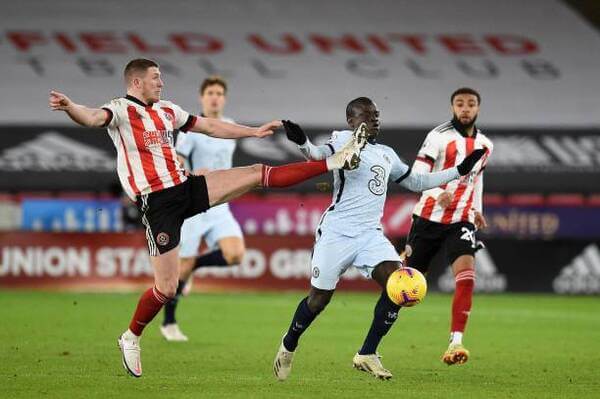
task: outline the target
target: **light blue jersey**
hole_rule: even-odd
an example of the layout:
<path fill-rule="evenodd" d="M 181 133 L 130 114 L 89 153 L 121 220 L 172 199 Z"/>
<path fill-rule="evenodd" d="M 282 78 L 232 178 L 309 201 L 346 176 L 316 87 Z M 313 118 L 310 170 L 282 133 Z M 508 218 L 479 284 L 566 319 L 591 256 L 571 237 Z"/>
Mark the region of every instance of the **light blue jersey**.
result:
<path fill-rule="evenodd" d="M 228 202 L 210 208 L 206 212 L 198 214 L 184 221 L 181 231 L 181 238 L 180 257 L 196 257 L 201 240 L 204 240 L 210 250 L 216 249 L 221 239 L 228 237 L 242 237 L 241 228 L 231 213 Z M 233 155 L 236 147 L 236 140 L 216 138 L 202 134 L 181 132 L 178 137 L 175 151 L 187 159 L 186 169 L 192 171 L 200 169 L 214 170 L 231 168 Z M 224 121 L 233 123 L 233 120 L 226 118 L 220 118 Z"/>
<path fill-rule="evenodd" d="M 211 137 L 204 134 L 181 132 L 177 139 L 176 149 L 177 153 L 185 157 L 189 161 L 186 167 L 191 171 L 206 168 L 210 170 L 223 169 L 228 169 L 232 167 L 232 160 L 236 145 L 236 140 Z M 227 118 L 222 118 L 223 121 L 230 122 L 234 121 Z"/>
<path fill-rule="evenodd" d="M 410 167 L 401 161 L 393 149 L 383 144 L 373 144 L 367 143 L 361 154 L 360 166 L 354 170 L 334 170 L 334 187 L 332 203 L 323 215 L 316 233 L 318 238 L 325 231 L 331 231 L 349 237 L 354 237 L 366 231 L 380 228 L 387 194 L 388 180 L 395 181 L 406 177 L 410 171 Z M 334 131 L 327 145 L 337 151 L 352 138 L 352 131 Z"/>

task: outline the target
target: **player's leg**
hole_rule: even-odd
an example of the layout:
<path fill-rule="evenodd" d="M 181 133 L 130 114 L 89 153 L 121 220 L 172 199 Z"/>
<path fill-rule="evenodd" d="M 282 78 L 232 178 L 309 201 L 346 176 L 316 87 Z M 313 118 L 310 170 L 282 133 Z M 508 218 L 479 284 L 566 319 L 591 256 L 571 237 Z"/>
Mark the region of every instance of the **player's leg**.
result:
<path fill-rule="evenodd" d="M 334 293 L 334 289 L 328 290 L 319 289 L 315 287 L 311 286 L 308 296 L 302 299 L 299 303 L 294 314 L 288 330 L 283 338 L 273 363 L 273 371 L 275 376 L 278 380 L 283 381 L 287 379 L 291 371 L 294 354 L 301 336 L 316 318 L 325 308 L 330 301 Z"/>
<path fill-rule="evenodd" d="M 180 300 L 187 281 L 192 272 L 194 263 L 202 237 L 206 232 L 206 224 L 204 221 L 205 214 L 201 213 L 186 219 L 181 227 L 181 244 L 179 252 L 180 259 L 178 263 L 179 267 L 179 272 L 177 288 L 174 296 L 164 305 L 164 318 L 160 330 L 167 341 L 186 342 L 188 339 L 181 331 L 176 319 L 176 310 Z"/>
<path fill-rule="evenodd" d="M 446 241 L 446 249 L 449 262 L 452 266 L 453 273 L 455 277 L 455 289 L 452 306 L 450 336 L 450 344 L 442 359 L 447 365 L 462 364 L 468 360 L 469 352 L 463 345 L 462 340 L 472 305 L 472 301 L 475 279 L 475 266 L 474 255 L 477 248 L 474 226 L 469 223 L 460 223 L 449 231 L 449 235 Z"/>
<path fill-rule="evenodd" d="M 154 270 L 154 287 L 150 288 L 143 293 L 139 300 L 128 329 L 119 338 L 118 343 L 122 353 L 122 362 L 125 369 L 134 377 L 140 377 L 142 372 L 139 340 L 146 325 L 150 323 L 166 302 L 175 295 L 177 285 L 178 273 L 177 263 L 178 261 L 178 248 L 174 248 L 167 252 L 159 255 L 150 257 L 151 264 Z"/>
<path fill-rule="evenodd" d="M 207 223 L 207 230 L 204 235 L 204 239 L 209 251 L 205 254 L 196 258 L 194 265 L 194 270 L 205 267 L 219 267 L 237 265 L 242 262 L 245 251 L 245 247 L 242 230 L 229 209 L 224 204 L 225 208 L 214 208 L 208 211 L 204 216 Z"/>
<path fill-rule="evenodd" d="M 189 202 L 187 191 L 190 186 L 180 185 L 159 192 L 140 196 L 137 204 L 142 216 L 142 221 L 146 228 L 146 235 L 150 256 L 150 262 L 154 272 L 154 286 L 143 293 L 139 300 L 128 329 L 118 338 L 118 344 L 121 351 L 123 367 L 133 376 L 140 377 L 142 373 L 139 340 L 145 326 L 151 322 L 166 302 L 175 295 L 179 273 L 178 266 L 180 233 L 184 218 L 183 214 Z"/>
<path fill-rule="evenodd" d="M 353 239 L 328 232 L 317 240 L 313 251 L 312 266 L 311 288 L 307 297 L 303 298 L 298 305 L 292 319 L 287 332 L 284 336 L 273 364 L 273 370 L 277 379 L 281 381 L 286 380 L 291 371 L 293 357 L 298 345 L 301 336 L 316 318 L 325 308 L 331 300 L 340 276 L 352 262 L 354 257 Z"/>
<path fill-rule="evenodd" d="M 160 328 L 161 333 L 167 341 L 180 342 L 184 342 L 188 341 L 188 337 L 181 331 L 176 319 L 176 311 L 183 294 L 183 290 L 185 289 L 187 280 L 191 276 L 195 258 L 193 257 L 179 257 L 179 267 L 178 282 L 175 294 L 164 306 L 164 316 L 162 324 Z"/>
<path fill-rule="evenodd" d="M 377 353 L 377 349 L 382 339 L 389 331 L 397 319 L 400 307 L 391 301 L 387 294 L 386 287 L 387 281 L 390 275 L 401 267 L 400 257 L 394 247 L 379 229 L 362 235 L 361 239 L 363 243 L 355 262 L 359 271 L 364 275 L 373 279 L 381 288 L 381 294 L 374 308 L 372 321 L 362 346 L 353 359 L 353 366 L 359 370 L 365 371 L 381 379 L 390 379 L 393 375 L 390 371 L 384 368 Z"/>
<path fill-rule="evenodd" d="M 288 187 L 302 182 L 335 169 L 354 169 L 358 167 L 360 159 L 360 153 L 366 142 L 367 136 L 366 129 L 357 129 L 354 133 L 352 139 L 339 151 L 324 160 L 301 162 L 278 166 L 270 166 L 259 164 L 250 166 L 210 172 L 205 176 L 209 195 L 210 207 L 227 202 L 253 189 L 260 187 Z"/>
<path fill-rule="evenodd" d="M 205 267 L 223 267 L 241 264 L 245 251 L 245 247 L 242 230 L 239 224 L 233 216 L 226 204 L 219 207 L 213 208 L 204 214 L 204 219 L 207 229 L 204 238 L 206 244 L 209 249 L 208 252 L 196 258 L 193 266 L 193 270 Z M 190 276 L 186 281 L 185 287 L 183 291 L 184 296 L 190 292 L 193 281 L 193 276 Z"/>

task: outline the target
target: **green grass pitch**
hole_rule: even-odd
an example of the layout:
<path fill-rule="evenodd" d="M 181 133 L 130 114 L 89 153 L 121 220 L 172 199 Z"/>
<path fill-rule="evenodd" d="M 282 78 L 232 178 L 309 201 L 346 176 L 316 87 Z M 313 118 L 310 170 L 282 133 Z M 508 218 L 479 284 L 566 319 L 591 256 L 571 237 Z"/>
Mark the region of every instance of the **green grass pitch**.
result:
<path fill-rule="evenodd" d="M 367 398 L 600 398 L 600 301 L 598 297 L 575 297 L 508 295 L 476 295 L 465 341 L 472 358 L 463 366 L 445 366 L 439 359 L 447 344 L 450 295 L 429 294 L 424 303 L 414 308 L 402 310 L 398 321 L 380 347 L 384 365 L 395 374 L 391 381 L 379 381 L 350 367 L 352 356 L 359 347 L 369 326 L 377 293 L 358 294 L 338 293 L 328 308 L 313 324 L 301 341 L 290 380 L 278 383 L 271 374 L 271 361 L 302 293 L 266 294 L 194 294 L 181 302 L 179 317 L 181 328 L 192 339 L 187 343 L 166 343 L 159 334 L 157 319 L 148 327 L 142 341 L 143 378 L 135 379 L 127 376 L 122 368 L 115 339 L 126 326 L 138 297 L 134 294 L 37 293 L 0 291 L 0 398 L 246 398 Z"/>

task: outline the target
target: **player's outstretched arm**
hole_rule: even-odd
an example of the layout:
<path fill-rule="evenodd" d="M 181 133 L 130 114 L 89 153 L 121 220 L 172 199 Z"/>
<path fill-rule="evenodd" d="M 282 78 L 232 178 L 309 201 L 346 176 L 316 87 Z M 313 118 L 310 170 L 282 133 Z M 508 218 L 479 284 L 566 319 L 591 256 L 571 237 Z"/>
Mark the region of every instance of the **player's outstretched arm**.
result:
<path fill-rule="evenodd" d="M 332 151 L 327 145 L 316 146 L 312 144 L 302 129 L 299 125 L 289 120 L 283 120 L 282 123 L 288 139 L 298 145 L 300 150 L 307 160 L 321 160 L 326 158 L 330 155 L 332 155 Z"/>
<path fill-rule="evenodd" d="M 273 134 L 275 130 L 282 125 L 280 121 L 275 120 L 267 123 L 259 127 L 250 127 L 233 123 L 226 122 L 218 119 L 210 118 L 198 117 L 193 125 L 189 130 L 193 132 L 202 133 L 213 137 L 229 139 L 235 139 L 249 137 L 257 137 L 262 138 Z"/>
<path fill-rule="evenodd" d="M 432 173 L 417 173 L 411 170 L 407 174 L 395 181 L 404 187 L 412 191 L 419 192 L 431 189 L 447 183 L 469 173 L 485 153 L 487 151 L 483 149 L 479 149 L 474 151 L 464 159 L 462 163 L 455 167 Z"/>
<path fill-rule="evenodd" d="M 49 97 L 49 107 L 54 111 L 64 111 L 75 122 L 83 126 L 90 127 L 99 127 L 104 126 L 109 116 L 107 110 L 96 108 L 91 108 L 75 103 L 68 97 L 64 94 L 56 91 L 51 91 Z"/>

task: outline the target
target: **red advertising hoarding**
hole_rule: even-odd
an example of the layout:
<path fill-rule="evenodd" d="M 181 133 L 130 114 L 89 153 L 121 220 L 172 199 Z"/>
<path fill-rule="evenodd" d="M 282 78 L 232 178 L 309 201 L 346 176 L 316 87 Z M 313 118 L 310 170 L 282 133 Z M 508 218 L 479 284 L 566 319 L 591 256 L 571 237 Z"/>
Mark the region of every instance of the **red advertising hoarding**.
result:
<path fill-rule="evenodd" d="M 64 233 L 9 232 L 0 234 L 0 288 L 22 288 L 90 290 L 128 290 L 150 285 L 152 281 L 152 270 L 143 233 L 100 233 L 96 234 Z M 242 265 L 232 267 L 200 269 L 195 276 L 199 280 L 195 287 L 201 290 L 222 290 L 231 289 L 266 290 L 309 289 L 310 262 L 313 240 L 311 236 L 270 236 L 256 235 L 246 237 L 247 251 Z M 340 287 L 355 290 L 376 290 L 376 284 L 365 279 L 352 267 L 343 277 Z"/>

